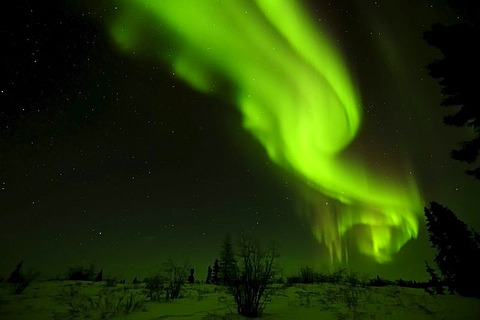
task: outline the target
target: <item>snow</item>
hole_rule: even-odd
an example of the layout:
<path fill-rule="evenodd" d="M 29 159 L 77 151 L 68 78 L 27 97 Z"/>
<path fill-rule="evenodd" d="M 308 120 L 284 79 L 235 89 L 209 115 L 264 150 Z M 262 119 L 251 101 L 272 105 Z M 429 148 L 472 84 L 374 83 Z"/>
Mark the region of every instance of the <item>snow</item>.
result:
<path fill-rule="evenodd" d="M 480 299 L 463 297 L 456 295 L 430 296 L 421 289 L 407 288 L 395 286 L 375 287 L 352 286 L 341 284 L 308 284 L 285 285 L 279 284 L 277 292 L 265 309 L 262 319 L 405 319 L 413 320 L 420 319 L 480 319 Z M 106 287 L 105 282 L 51 281 L 33 282 L 21 295 L 11 295 L 7 284 L 0 285 L 0 320 L 20 319 L 24 320 L 37 319 L 102 319 L 99 305 L 105 306 L 115 300 L 111 297 L 143 297 L 144 285 L 119 284 L 114 287 Z M 225 287 L 203 284 L 186 284 L 182 292 L 182 299 L 166 302 L 147 301 L 142 309 L 126 314 L 104 314 L 105 319 L 149 320 L 160 319 L 246 319 L 236 314 L 236 307 Z M 76 306 L 81 312 L 74 315 L 71 310 Z M 99 303 L 93 308 L 91 300 Z"/>

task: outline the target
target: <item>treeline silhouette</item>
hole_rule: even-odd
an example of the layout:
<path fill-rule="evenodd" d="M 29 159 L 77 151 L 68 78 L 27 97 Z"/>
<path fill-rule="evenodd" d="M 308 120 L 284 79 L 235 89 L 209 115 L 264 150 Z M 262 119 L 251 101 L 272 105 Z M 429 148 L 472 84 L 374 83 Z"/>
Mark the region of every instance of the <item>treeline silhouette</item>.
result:
<path fill-rule="evenodd" d="M 439 49 L 443 57 L 434 61 L 427 66 L 430 76 L 439 80 L 443 100 L 441 105 L 455 111 L 444 117 L 444 123 L 451 126 L 471 128 L 474 136 L 471 140 L 461 142 L 459 148 L 451 151 L 451 158 L 471 164 L 477 161 L 480 150 L 480 100 L 478 96 L 478 77 L 480 73 L 480 46 L 477 45 L 480 38 L 480 28 L 478 22 L 480 18 L 480 1 L 460 1 L 450 1 L 451 6 L 456 9 L 463 18 L 463 22 L 448 26 L 436 24 L 428 31 L 424 32 L 424 39 L 430 45 Z M 466 171 L 467 174 L 480 180 L 480 165 Z"/>
<path fill-rule="evenodd" d="M 425 213 L 430 240 L 432 247 L 437 250 L 434 260 L 437 267 L 441 275 L 438 275 L 437 271 L 426 262 L 427 271 L 431 278 L 430 283 L 432 288 L 428 293 L 444 294 L 443 286 L 446 285 L 451 293 L 457 292 L 461 295 L 468 296 L 475 296 L 480 297 L 480 237 L 479 233 L 472 230 L 449 209 L 435 202 L 431 202 L 430 207 L 425 207 Z"/>

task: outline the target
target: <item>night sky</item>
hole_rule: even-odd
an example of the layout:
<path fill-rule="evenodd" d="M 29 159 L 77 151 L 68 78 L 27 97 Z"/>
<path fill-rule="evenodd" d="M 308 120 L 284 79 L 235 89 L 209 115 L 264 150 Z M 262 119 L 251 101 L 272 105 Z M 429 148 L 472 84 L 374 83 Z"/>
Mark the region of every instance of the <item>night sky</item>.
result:
<path fill-rule="evenodd" d="M 164 260 L 172 258 L 180 262 L 188 258 L 200 280 L 218 255 L 222 238 L 228 233 L 235 237 L 242 232 L 248 232 L 266 244 L 278 243 L 286 276 L 307 265 L 320 269 L 329 266 L 325 247 L 311 235 L 310 221 L 297 212 L 305 206 L 306 183 L 296 174 L 272 161 L 262 144 L 242 124 L 243 117 L 233 97 L 231 84 L 224 82 L 215 94 L 207 95 L 191 87 L 154 53 L 126 52 L 115 44 L 108 27 L 122 9 L 122 1 L 93 1 L 89 4 L 42 1 L 15 1 L 13 11 L 3 10 L 1 19 L 0 146 L 0 275 L 6 276 L 22 258 L 25 268 L 33 268 L 48 277 L 63 275 L 69 266 L 93 262 L 106 273 L 130 278 L 145 276 L 159 269 Z M 441 54 L 422 39 L 423 33 L 438 21 L 447 25 L 462 22 L 462 16 L 442 1 L 363 1 L 344 0 L 303 2 L 321 32 L 328 34 L 343 57 L 359 93 L 363 121 L 348 152 L 357 154 L 370 171 L 377 171 L 388 182 L 391 176 L 409 175 L 415 180 L 424 206 L 434 200 L 448 207 L 473 228 L 480 229 L 478 210 L 480 183 L 464 173 L 468 166 L 449 158 L 450 150 L 471 134 L 468 130 L 448 127 L 441 121 L 446 112 L 441 106 L 440 86 L 428 74 L 425 66 Z M 433 259 L 420 207 L 418 238 L 410 241 L 386 264 L 380 264 L 351 248 L 347 266 L 358 271 L 390 278 L 425 279 L 424 261 Z M 169 50 L 168 40 L 150 47 Z M 155 37 L 147 34 L 144 41 L 155 42 Z"/>

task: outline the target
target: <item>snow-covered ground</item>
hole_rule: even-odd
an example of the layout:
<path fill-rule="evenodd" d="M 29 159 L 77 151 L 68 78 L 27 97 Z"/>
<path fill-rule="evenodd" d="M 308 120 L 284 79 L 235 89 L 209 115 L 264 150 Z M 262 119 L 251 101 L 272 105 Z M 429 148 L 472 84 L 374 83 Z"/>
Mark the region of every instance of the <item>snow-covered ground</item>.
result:
<path fill-rule="evenodd" d="M 0 288 L 0 320 L 19 319 L 23 320 L 36 319 L 129 319 L 133 320 L 170 319 L 245 319 L 236 315 L 236 306 L 224 287 L 204 284 L 191 284 L 185 285 L 181 298 L 170 302 L 154 302 L 146 301 L 139 309 L 129 313 L 108 311 L 119 310 L 118 304 L 126 305 L 133 309 L 136 302 L 143 301 L 145 285 L 122 285 L 118 284 L 114 287 L 106 287 L 105 283 L 66 281 L 33 282 L 21 295 L 10 295 L 8 286 L 4 283 Z M 429 296 L 421 289 L 405 288 L 396 286 L 374 287 L 353 286 L 344 284 L 312 284 L 306 285 L 278 285 L 278 291 L 266 308 L 262 317 L 263 319 L 406 319 L 410 320 L 419 319 L 480 319 L 480 299 L 462 297 L 457 295 Z"/>

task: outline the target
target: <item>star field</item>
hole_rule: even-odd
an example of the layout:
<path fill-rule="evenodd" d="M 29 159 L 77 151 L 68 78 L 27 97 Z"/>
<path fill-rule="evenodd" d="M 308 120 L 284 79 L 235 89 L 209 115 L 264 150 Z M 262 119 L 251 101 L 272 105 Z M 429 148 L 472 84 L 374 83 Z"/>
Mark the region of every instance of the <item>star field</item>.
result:
<path fill-rule="evenodd" d="M 109 272 L 132 277 L 154 271 L 166 258 L 189 259 L 200 275 L 216 257 L 221 239 L 228 232 L 234 236 L 245 230 L 266 242 L 278 242 L 286 272 L 294 272 L 304 265 L 325 266 L 318 258 L 323 250 L 310 234 L 308 223 L 297 215 L 296 209 L 302 201 L 299 195 L 297 178 L 271 161 L 260 143 L 242 127 L 242 116 L 226 93 L 215 96 L 205 95 L 190 88 L 169 66 L 135 52 L 125 54 L 116 48 L 106 31 L 105 24 L 119 9 L 114 3 L 104 4 L 67 5 L 50 1 L 21 1 L 14 4 L 14 11 L 1 14 L 16 17 L 13 22 L 1 18 L 2 56 L 2 75 L 0 85 L 0 276 L 4 276 L 23 258 L 26 267 L 38 269 L 47 276 L 61 275 L 70 265 L 94 262 Z M 463 165 L 449 158 L 449 151 L 469 133 L 443 125 L 440 90 L 436 81 L 428 76 L 425 66 L 440 54 L 422 41 L 422 33 L 435 22 L 454 23 L 462 18 L 442 1 L 408 1 L 398 4 L 376 1 L 360 4 L 349 1 L 308 1 L 314 19 L 323 24 L 346 58 L 347 64 L 360 87 L 363 123 L 350 151 L 363 155 L 367 168 L 408 173 L 416 178 L 424 201 L 438 200 L 451 208 L 462 219 L 478 230 L 480 219 L 477 215 L 479 184 L 463 173 Z M 424 260 L 432 257 L 422 220 L 419 238 L 408 242 L 389 265 L 379 265 L 353 252 L 350 259 L 352 268 L 389 277 L 424 278 Z"/>

